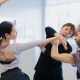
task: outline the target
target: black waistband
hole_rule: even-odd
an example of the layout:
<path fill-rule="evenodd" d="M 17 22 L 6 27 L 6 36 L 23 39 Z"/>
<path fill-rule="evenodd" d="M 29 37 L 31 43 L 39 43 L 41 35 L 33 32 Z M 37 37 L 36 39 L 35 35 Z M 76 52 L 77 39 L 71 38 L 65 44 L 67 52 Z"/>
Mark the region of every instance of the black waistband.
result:
<path fill-rule="evenodd" d="M 20 68 L 18 67 L 16 67 L 12 69 L 9 69 L 6 71 L 0 74 L 2 75 L 7 74 L 9 72 L 14 71 Z"/>

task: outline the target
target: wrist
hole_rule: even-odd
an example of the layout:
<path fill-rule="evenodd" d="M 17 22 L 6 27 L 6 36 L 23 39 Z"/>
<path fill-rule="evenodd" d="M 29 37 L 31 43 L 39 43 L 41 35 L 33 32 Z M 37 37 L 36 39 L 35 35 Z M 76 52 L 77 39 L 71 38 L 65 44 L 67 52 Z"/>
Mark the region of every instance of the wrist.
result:
<path fill-rule="evenodd" d="M 61 37 L 62 36 L 58 33 L 53 34 L 55 35 L 55 38 L 56 36 L 59 40 Z"/>

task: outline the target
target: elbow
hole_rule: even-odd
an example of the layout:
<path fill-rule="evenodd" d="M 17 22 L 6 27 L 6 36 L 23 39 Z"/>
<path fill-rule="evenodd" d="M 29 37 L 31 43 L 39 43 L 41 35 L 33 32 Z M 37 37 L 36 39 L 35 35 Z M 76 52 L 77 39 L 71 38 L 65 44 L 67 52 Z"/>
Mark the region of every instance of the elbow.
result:
<path fill-rule="evenodd" d="M 51 53 L 51 57 L 54 59 L 58 58 L 57 57 L 57 55 L 53 53 Z"/>

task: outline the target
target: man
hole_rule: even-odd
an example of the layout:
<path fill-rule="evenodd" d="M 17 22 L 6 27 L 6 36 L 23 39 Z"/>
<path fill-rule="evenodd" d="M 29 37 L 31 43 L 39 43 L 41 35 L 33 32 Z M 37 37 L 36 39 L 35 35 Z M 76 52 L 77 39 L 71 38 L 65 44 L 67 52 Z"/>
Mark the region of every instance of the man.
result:
<path fill-rule="evenodd" d="M 63 80 L 62 64 L 61 62 L 53 59 L 52 60 L 51 53 L 52 44 L 50 43 L 45 46 L 45 51 L 43 52 L 41 52 L 39 59 L 35 67 L 35 71 L 34 78 L 33 80 Z M 75 31 L 75 26 L 71 23 L 67 23 L 63 25 L 60 31 L 60 33 L 57 33 L 54 29 L 50 27 L 46 27 L 45 29 L 46 33 L 46 38 L 55 37 L 53 36 L 58 36 L 58 34 L 60 34 L 64 37 L 68 39 L 69 38 L 70 38 L 74 35 Z M 67 50 L 65 50 L 62 44 L 59 44 L 58 46 L 58 50 L 60 54 L 63 53 L 70 53 L 72 50 L 72 48 L 68 42 L 67 43 Z"/>

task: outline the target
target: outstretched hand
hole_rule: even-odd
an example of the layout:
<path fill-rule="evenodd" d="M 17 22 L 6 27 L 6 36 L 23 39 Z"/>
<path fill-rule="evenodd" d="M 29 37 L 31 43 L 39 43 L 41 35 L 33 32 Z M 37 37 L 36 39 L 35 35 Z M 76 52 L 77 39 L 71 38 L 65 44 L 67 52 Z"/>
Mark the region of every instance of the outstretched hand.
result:
<path fill-rule="evenodd" d="M 38 46 L 42 52 L 45 52 L 46 48 L 45 47 L 46 44 L 39 44 Z"/>

